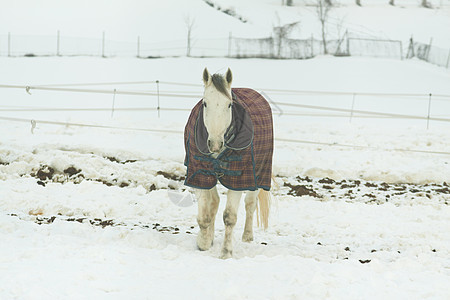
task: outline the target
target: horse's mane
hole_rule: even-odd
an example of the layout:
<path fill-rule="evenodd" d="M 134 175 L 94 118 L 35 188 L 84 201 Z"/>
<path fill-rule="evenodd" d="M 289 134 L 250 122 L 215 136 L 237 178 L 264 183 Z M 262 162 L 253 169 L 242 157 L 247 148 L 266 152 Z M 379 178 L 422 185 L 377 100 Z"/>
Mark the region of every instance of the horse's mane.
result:
<path fill-rule="evenodd" d="M 223 94 L 229 98 L 231 97 L 230 92 L 228 89 L 228 85 L 223 75 L 219 74 L 213 74 L 212 77 L 212 82 L 215 87 L 219 92 Z"/>

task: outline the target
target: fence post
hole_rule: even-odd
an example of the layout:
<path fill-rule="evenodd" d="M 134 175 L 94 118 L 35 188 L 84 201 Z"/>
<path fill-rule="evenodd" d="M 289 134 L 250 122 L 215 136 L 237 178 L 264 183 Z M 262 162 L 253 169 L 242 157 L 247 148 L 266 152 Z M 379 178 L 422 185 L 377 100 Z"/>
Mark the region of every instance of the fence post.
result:
<path fill-rule="evenodd" d="M 356 98 L 356 93 L 353 93 L 353 96 L 351 109 L 350 120 L 349 120 L 351 124 L 352 120 L 354 111 L 354 107 Z"/>
<path fill-rule="evenodd" d="M 138 36 L 137 39 L 137 58 L 140 58 L 140 36 Z"/>
<path fill-rule="evenodd" d="M 10 53 L 11 47 L 11 35 L 9 31 L 8 34 L 8 57 L 12 56 L 11 55 L 11 51 Z"/>
<path fill-rule="evenodd" d="M 159 85 L 159 80 L 156 80 L 157 90 L 157 104 L 158 118 L 160 118 L 160 100 Z"/>
<path fill-rule="evenodd" d="M 449 68 L 450 62 L 450 50 L 449 48 L 449 53 L 447 61 L 446 68 Z"/>
<path fill-rule="evenodd" d="M 231 52 L 232 36 L 232 32 L 229 32 L 228 47 L 228 57 L 231 57 Z"/>
<path fill-rule="evenodd" d="M 314 41 L 312 33 L 311 35 L 311 57 L 314 57 L 314 47 L 313 44 L 314 46 Z"/>
<path fill-rule="evenodd" d="M 427 122 L 427 131 L 429 128 L 430 112 L 431 110 L 431 101 L 432 95 L 430 92 L 429 97 L 428 109 Z"/>
<path fill-rule="evenodd" d="M 105 31 L 103 31 L 102 38 L 102 57 L 105 58 Z"/>
<path fill-rule="evenodd" d="M 116 93 L 116 89 L 114 89 L 113 99 L 112 108 L 111 114 L 111 118 L 113 118 L 114 111 L 115 107 L 115 101 Z"/>
<path fill-rule="evenodd" d="M 57 34 L 57 48 L 56 55 L 59 56 L 60 56 L 60 32 L 58 29 Z"/>
<path fill-rule="evenodd" d="M 413 36 L 411 36 L 409 45 L 407 55 L 406 57 L 407 59 L 412 58 L 415 56 L 414 47 Z"/>
<path fill-rule="evenodd" d="M 346 48 L 347 46 L 347 54 L 348 56 L 352 55 L 350 53 L 350 39 L 347 35 Z"/>

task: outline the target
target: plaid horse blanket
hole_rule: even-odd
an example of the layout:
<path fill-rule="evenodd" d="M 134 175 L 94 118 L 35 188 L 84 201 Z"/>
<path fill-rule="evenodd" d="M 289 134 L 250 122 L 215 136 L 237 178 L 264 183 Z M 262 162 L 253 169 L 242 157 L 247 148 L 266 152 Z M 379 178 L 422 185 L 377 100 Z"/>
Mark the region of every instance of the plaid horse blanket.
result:
<path fill-rule="evenodd" d="M 224 137 L 225 150 L 219 154 L 217 158 L 213 158 L 207 147 L 208 134 L 203 122 L 203 107 L 201 99 L 192 110 L 185 128 L 184 137 L 186 155 L 184 163 L 187 169 L 185 185 L 201 189 L 211 189 L 216 185 L 218 180 L 225 187 L 232 190 L 256 190 L 260 188 L 269 191 L 271 186 L 271 182 L 273 147 L 273 124 L 271 107 L 264 97 L 254 90 L 245 88 L 236 88 L 231 90 L 233 98 L 232 115 L 232 121 Z"/>

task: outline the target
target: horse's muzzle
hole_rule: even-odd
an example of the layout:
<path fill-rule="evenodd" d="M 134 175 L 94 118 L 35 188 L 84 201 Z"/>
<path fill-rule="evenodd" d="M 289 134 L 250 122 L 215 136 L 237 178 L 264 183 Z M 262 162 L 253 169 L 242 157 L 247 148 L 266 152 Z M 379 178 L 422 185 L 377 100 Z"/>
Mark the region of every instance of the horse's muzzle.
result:
<path fill-rule="evenodd" d="M 210 139 L 209 138 L 207 144 L 210 151 L 210 152 L 215 153 L 220 153 L 223 147 L 223 141 L 214 141 Z"/>

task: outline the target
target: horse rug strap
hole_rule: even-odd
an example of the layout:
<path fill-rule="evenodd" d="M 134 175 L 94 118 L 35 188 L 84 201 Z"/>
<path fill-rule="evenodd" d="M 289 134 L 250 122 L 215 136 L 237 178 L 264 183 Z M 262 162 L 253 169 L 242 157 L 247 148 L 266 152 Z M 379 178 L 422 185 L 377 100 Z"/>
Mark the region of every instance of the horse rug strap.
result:
<path fill-rule="evenodd" d="M 232 121 L 224 136 L 225 144 L 225 149 L 217 158 L 213 157 L 207 146 L 208 133 L 203 121 L 203 112 L 202 99 L 198 102 L 192 110 L 185 128 L 184 139 L 186 152 L 185 163 L 187 170 L 185 185 L 202 189 L 209 189 L 215 186 L 218 180 L 226 187 L 233 190 L 255 190 L 259 188 L 270 190 L 271 182 L 273 147 L 273 124 L 271 108 L 267 101 L 257 92 L 251 89 L 239 88 L 232 90 L 233 99 L 232 116 Z"/>

